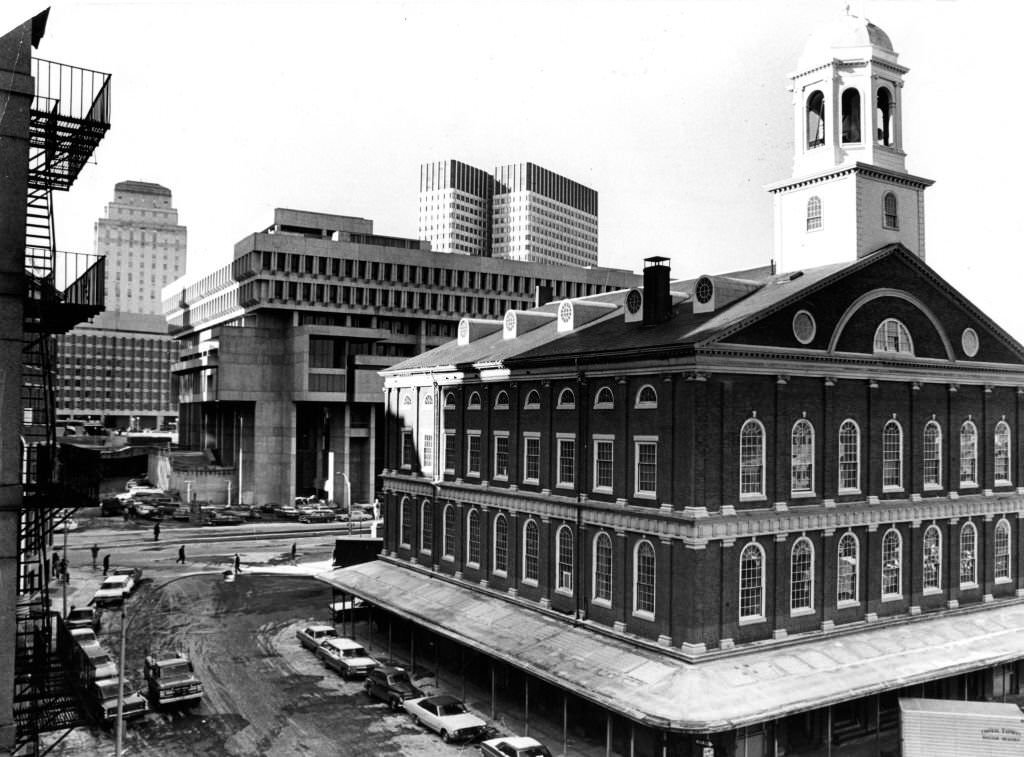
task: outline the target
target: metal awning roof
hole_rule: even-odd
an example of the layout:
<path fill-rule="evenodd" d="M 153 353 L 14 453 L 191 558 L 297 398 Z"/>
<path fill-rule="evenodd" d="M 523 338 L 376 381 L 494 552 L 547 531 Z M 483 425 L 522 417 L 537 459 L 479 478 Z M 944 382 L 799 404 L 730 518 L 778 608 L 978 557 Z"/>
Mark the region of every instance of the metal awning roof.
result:
<path fill-rule="evenodd" d="M 650 727 L 696 733 L 720 732 L 896 688 L 921 683 L 1024 658 L 1024 602 L 1018 600 L 989 604 L 942 616 L 920 616 L 895 624 L 866 625 L 852 632 L 818 634 L 785 644 L 767 644 L 691 662 L 592 629 L 587 622 L 578 623 L 532 610 L 520 602 L 460 585 L 442 576 L 381 560 L 320 573 L 316 577 L 410 620 Z"/>

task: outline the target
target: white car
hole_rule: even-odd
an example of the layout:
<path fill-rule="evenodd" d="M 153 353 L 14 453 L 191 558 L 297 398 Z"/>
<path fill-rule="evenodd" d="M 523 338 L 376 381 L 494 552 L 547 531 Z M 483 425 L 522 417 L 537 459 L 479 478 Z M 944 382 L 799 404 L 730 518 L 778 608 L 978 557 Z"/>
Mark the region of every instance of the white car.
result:
<path fill-rule="evenodd" d="M 329 638 L 321 643 L 315 650 L 316 655 L 327 667 L 336 671 L 346 680 L 353 676 L 364 676 L 379 663 L 374 658 L 370 657 L 362 645 L 348 638 Z"/>
<path fill-rule="evenodd" d="M 447 695 L 438 695 L 407 700 L 402 704 L 416 723 L 425 726 L 439 734 L 444 742 L 469 740 L 478 736 L 486 730 L 486 723 L 480 718 L 468 712 L 464 704 L 454 697 Z"/>
<path fill-rule="evenodd" d="M 297 637 L 303 647 L 315 652 L 320 645 L 325 641 L 331 638 L 338 638 L 337 630 L 332 626 L 321 624 L 315 624 L 304 627 L 296 632 Z"/>
<path fill-rule="evenodd" d="M 133 582 L 131 576 L 121 575 L 109 576 L 102 583 L 100 588 L 93 596 L 92 603 L 98 606 L 102 606 L 110 604 L 116 605 L 122 603 L 133 587 Z"/>
<path fill-rule="evenodd" d="M 528 737 L 507 736 L 483 741 L 480 746 L 480 757 L 552 757 L 551 753 L 548 748 L 535 739 Z"/>

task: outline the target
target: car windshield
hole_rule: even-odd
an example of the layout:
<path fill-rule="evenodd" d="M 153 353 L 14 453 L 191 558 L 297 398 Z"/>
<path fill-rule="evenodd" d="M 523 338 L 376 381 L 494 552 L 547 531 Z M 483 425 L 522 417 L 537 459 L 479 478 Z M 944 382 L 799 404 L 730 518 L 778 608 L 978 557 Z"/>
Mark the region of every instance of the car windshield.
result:
<path fill-rule="evenodd" d="M 320 629 L 316 630 L 313 630 L 310 632 L 313 637 L 318 638 L 337 637 L 337 632 L 333 629 Z"/>
<path fill-rule="evenodd" d="M 94 612 L 90 609 L 73 609 L 68 613 L 68 618 L 72 620 L 81 620 L 86 619 L 91 620 Z"/>
<path fill-rule="evenodd" d="M 518 754 L 521 757 L 551 757 L 551 753 L 545 746 L 535 746 L 527 747 L 519 751 Z"/>
<path fill-rule="evenodd" d="M 126 576 L 116 576 L 104 580 L 101 588 L 116 588 L 122 586 L 127 583 Z"/>
<path fill-rule="evenodd" d="M 438 710 L 440 715 L 445 716 L 461 714 L 466 712 L 466 709 L 462 703 L 458 702 L 452 702 L 439 705 Z"/>
<path fill-rule="evenodd" d="M 190 665 L 184 661 L 174 663 L 165 665 L 161 667 L 160 676 L 163 678 L 170 679 L 187 677 L 191 675 Z"/>
<path fill-rule="evenodd" d="M 394 685 L 404 685 L 411 686 L 411 681 L 406 673 L 401 673 L 399 674 L 394 674 L 387 677 L 388 683 Z"/>
<path fill-rule="evenodd" d="M 360 647 L 352 648 L 343 650 L 343 657 L 365 657 L 367 653 L 364 649 Z"/>

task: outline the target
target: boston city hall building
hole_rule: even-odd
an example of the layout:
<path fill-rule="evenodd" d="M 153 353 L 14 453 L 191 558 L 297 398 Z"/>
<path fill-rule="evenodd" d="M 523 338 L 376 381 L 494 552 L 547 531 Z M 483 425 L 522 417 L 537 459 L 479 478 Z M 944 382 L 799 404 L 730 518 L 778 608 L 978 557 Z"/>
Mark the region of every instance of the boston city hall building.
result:
<path fill-rule="evenodd" d="M 901 102 L 905 73 L 888 35 L 865 19 L 847 16 L 811 38 L 792 78 L 796 157 L 793 177 L 773 185 L 776 257 L 787 270 L 758 269 L 672 280 L 666 258 L 647 258 L 642 288 L 555 301 L 531 310 L 509 310 L 500 321 L 463 319 L 456 340 L 383 371 L 387 412 L 383 551 L 378 560 L 334 572 L 330 579 L 462 669 L 481 689 L 515 699 L 520 718 L 540 709 L 565 725 L 565 736 L 605 743 L 607 753 L 649 755 L 879 754 L 896 748 L 899 696 L 1004 701 L 1020 695 L 1024 644 L 1024 456 L 1024 348 L 925 263 L 923 199 L 930 182 L 906 171 Z"/>

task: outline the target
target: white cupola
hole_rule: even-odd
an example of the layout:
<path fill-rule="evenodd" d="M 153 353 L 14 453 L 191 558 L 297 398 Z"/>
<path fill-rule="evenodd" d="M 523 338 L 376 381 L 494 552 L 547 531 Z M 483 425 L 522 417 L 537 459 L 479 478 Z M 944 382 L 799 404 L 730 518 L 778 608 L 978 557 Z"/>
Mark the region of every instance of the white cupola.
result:
<path fill-rule="evenodd" d="M 924 258 L 923 190 L 933 182 L 907 173 L 901 94 L 908 69 L 898 63 L 898 56 L 888 35 L 875 24 L 848 12 L 810 35 L 794 73 L 789 75 L 793 103 L 794 157 L 792 178 L 767 187 L 775 201 L 775 258 L 782 272 L 856 259 L 896 241 Z"/>

